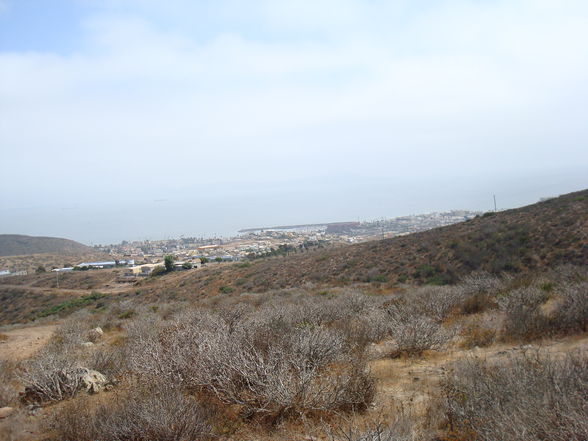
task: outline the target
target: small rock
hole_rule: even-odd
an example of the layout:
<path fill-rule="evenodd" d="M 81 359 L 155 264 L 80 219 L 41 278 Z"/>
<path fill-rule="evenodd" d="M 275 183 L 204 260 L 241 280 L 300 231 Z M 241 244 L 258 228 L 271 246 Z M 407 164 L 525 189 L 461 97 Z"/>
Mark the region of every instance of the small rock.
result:
<path fill-rule="evenodd" d="M 97 371 L 87 370 L 85 374 L 81 377 L 81 381 L 85 388 L 88 393 L 97 393 L 103 391 L 108 383 L 107 379 L 104 375 Z"/>
<path fill-rule="evenodd" d="M 104 333 L 104 332 L 100 327 L 96 327 L 88 332 L 87 337 L 89 341 L 94 342 L 98 341 L 99 340 L 103 337 Z"/>
<path fill-rule="evenodd" d="M 101 336 L 105 333 L 104 332 L 101 328 L 102 327 L 97 327 L 92 330 L 92 332 L 93 332 Z"/>
<path fill-rule="evenodd" d="M 11 407 L 3 407 L 1 408 L 0 409 L 0 419 L 2 419 L 6 418 L 11 415 L 15 412 L 15 409 Z"/>
<path fill-rule="evenodd" d="M 90 347 L 94 345 L 94 343 L 90 342 L 85 342 L 81 344 L 82 346 L 86 347 Z"/>

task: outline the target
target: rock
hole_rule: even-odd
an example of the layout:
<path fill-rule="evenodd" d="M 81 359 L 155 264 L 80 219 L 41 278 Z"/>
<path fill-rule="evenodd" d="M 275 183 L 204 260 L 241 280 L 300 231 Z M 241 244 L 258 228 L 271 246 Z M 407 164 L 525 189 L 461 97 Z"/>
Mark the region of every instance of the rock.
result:
<path fill-rule="evenodd" d="M 15 409 L 11 407 L 3 407 L 1 408 L 0 409 L 0 419 L 3 419 L 8 417 L 14 413 L 15 411 Z"/>
<path fill-rule="evenodd" d="M 89 342 L 85 342 L 81 344 L 82 346 L 86 347 L 90 347 L 94 345 L 94 343 L 87 341 Z"/>
<path fill-rule="evenodd" d="M 100 327 L 96 327 L 88 332 L 88 340 L 92 342 L 95 342 L 102 338 L 103 334 L 104 336 L 104 332 Z"/>
<path fill-rule="evenodd" d="M 104 333 L 104 331 L 100 328 L 102 327 L 97 327 L 92 330 L 92 331 L 102 336 Z"/>
<path fill-rule="evenodd" d="M 91 370 L 87 370 L 81 377 L 81 381 L 84 387 L 88 393 L 95 393 L 102 392 L 106 387 L 108 382 L 106 377 L 98 371 Z"/>

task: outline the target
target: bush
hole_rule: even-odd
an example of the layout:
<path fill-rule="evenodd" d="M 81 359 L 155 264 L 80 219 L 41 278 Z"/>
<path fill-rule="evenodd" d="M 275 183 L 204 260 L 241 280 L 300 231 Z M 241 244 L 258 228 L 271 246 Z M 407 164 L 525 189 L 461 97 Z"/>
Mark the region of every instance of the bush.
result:
<path fill-rule="evenodd" d="M 391 308 L 389 311 L 391 323 L 391 333 L 395 341 L 397 347 L 394 356 L 404 355 L 413 356 L 420 356 L 425 350 L 436 349 L 449 340 L 450 336 L 449 332 L 443 329 L 441 325 L 430 318 L 422 315 L 408 314 L 401 308 Z"/>
<path fill-rule="evenodd" d="M 7 360 L 0 360 L 0 407 L 8 406 L 16 401 L 17 393 L 13 383 L 15 378 L 14 375 L 16 369 L 16 365 L 12 362 Z"/>
<path fill-rule="evenodd" d="M 234 290 L 234 288 L 232 287 L 223 285 L 219 287 L 219 292 L 224 294 L 228 294 L 233 292 Z"/>
<path fill-rule="evenodd" d="M 550 329 L 549 318 L 542 313 L 541 307 L 547 299 L 547 294 L 538 288 L 533 286 L 529 286 L 516 289 L 508 293 L 508 295 L 500 299 L 500 305 L 505 313 L 505 325 L 504 330 L 505 336 L 523 340 L 529 340 L 545 336 Z"/>
<path fill-rule="evenodd" d="M 113 402 L 102 404 L 93 409 L 87 405 L 81 408 L 78 403 L 66 406 L 55 419 L 54 426 L 61 440 L 66 441 L 120 441 L 124 440 L 135 441 L 188 441 L 209 439 L 211 430 L 208 420 L 208 414 L 194 399 L 185 396 L 176 389 L 153 384 L 149 389 L 135 389 L 125 396 L 116 396 Z"/>
<path fill-rule="evenodd" d="M 41 318 L 61 313 L 62 312 L 66 312 L 73 309 L 79 309 L 87 306 L 107 296 L 106 295 L 98 292 L 92 292 L 91 294 L 60 303 L 52 307 L 39 312 L 37 316 Z"/>
<path fill-rule="evenodd" d="M 588 383 L 588 358 L 586 352 L 569 355 L 562 359 L 536 353 L 529 353 L 510 357 L 500 364 L 474 359 L 456 363 L 446 377 L 443 384 L 445 398 L 443 404 L 450 432 L 463 436 L 455 439 L 473 439 L 483 441 L 519 440 L 524 441 L 550 441 L 554 440 L 583 441 L 588 438 L 588 420 L 586 413 L 588 402 L 586 387 Z"/>
<path fill-rule="evenodd" d="M 22 398 L 24 402 L 41 403 L 59 401 L 73 397 L 79 391 L 89 386 L 86 377 L 91 370 L 97 370 L 99 358 L 94 351 L 86 348 L 81 344 L 86 341 L 89 329 L 83 325 L 83 312 L 78 312 L 57 329 L 48 344 L 31 359 L 23 362 L 18 372 L 18 376 L 25 387 L 25 393 Z"/>
<path fill-rule="evenodd" d="M 165 267 L 163 266 L 156 266 L 150 274 L 151 277 L 156 277 L 161 276 L 167 273 L 167 271 Z"/>
<path fill-rule="evenodd" d="M 483 347 L 491 345 L 494 341 L 496 337 L 496 332 L 494 329 L 483 327 L 476 323 L 472 323 L 462 329 L 461 333 L 463 340 L 461 345 L 463 348 L 470 349 L 476 347 Z"/>
<path fill-rule="evenodd" d="M 556 310 L 552 318 L 553 327 L 558 333 L 568 334 L 588 331 L 588 281 L 574 284 L 570 283 L 564 285 L 561 290 L 561 301 Z"/>
<path fill-rule="evenodd" d="M 225 403 L 241 405 L 242 416 L 260 416 L 269 421 L 314 411 L 327 411 L 361 409 L 371 402 L 374 391 L 372 381 L 367 374 L 363 348 L 349 345 L 341 331 L 301 320 L 300 308 L 293 314 L 270 308 L 264 308 L 258 312 L 232 315 L 197 312 L 189 313 L 147 335 L 140 335 L 134 343 L 132 366 L 136 372 L 150 378 L 165 378 L 169 383 L 210 394 Z"/>
<path fill-rule="evenodd" d="M 61 361 L 55 366 L 50 366 L 51 363 L 45 361 L 42 365 L 31 363 L 26 366 L 21 378 L 25 385 L 25 390 L 24 394 L 21 398 L 23 402 L 40 404 L 46 402 L 59 401 L 73 397 L 79 391 L 88 387 L 84 379 L 86 375 L 90 373 L 89 369 L 73 365 L 64 368 Z"/>
<path fill-rule="evenodd" d="M 329 441 L 412 441 L 416 438 L 413 435 L 409 422 L 405 420 L 401 420 L 391 424 L 374 423 L 371 427 L 361 428 L 352 424 L 348 424 L 338 428 L 329 430 L 328 437 Z"/>

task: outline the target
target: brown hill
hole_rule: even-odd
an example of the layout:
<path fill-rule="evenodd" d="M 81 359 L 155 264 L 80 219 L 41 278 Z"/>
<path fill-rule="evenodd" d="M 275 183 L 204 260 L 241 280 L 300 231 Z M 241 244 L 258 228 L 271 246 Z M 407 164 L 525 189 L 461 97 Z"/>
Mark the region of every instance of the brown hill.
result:
<path fill-rule="evenodd" d="M 93 252 L 92 248 L 72 240 L 52 237 L 39 237 L 22 235 L 6 234 L 0 234 L 0 256 L 9 256 L 39 254 L 88 254 Z"/>
<path fill-rule="evenodd" d="M 390 286 L 399 282 L 441 284 L 453 282 L 472 271 L 481 270 L 493 273 L 533 271 L 561 264 L 586 264 L 588 260 L 588 189 L 521 208 L 486 214 L 462 223 L 401 237 L 292 255 L 285 257 L 226 265 L 216 265 L 204 271 L 195 271 L 164 276 L 158 280 L 143 284 L 141 291 L 146 294 L 166 293 L 174 296 L 186 294 L 204 294 L 255 291 L 301 286 L 309 282 L 321 285 L 341 285 L 360 282 L 372 282 Z"/>

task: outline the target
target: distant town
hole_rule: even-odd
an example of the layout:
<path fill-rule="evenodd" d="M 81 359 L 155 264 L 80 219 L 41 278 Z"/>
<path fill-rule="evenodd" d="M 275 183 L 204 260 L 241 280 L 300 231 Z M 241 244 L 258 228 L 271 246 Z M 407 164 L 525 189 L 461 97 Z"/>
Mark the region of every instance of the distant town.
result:
<path fill-rule="evenodd" d="M 66 267 L 45 269 L 56 272 L 80 271 L 119 267 L 124 268 L 124 275 L 130 278 L 150 275 L 158 266 L 163 266 L 165 256 L 173 256 L 175 270 L 196 269 L 208 264 L 251 260 L 306 251 L 323 247 L 363 242 L 376 239 L 390 238 L 466 221 L 483 213 L 463 210 L 454 210 L 446 212 L 424 214 L 361 222 L 344 222 L 249 228 L 240 230 L 238 236 L 223 238 L 209 238 L 185 237 L 164 240 L 124 241 L 119 244 L 97 245 L 93 247 L 96 252 L 112 256 L 107 260 L 80 262 Z M 26 271 L 12 272 L 5 270 L 0 272 L 0 276 L 25 275 Z"/>

